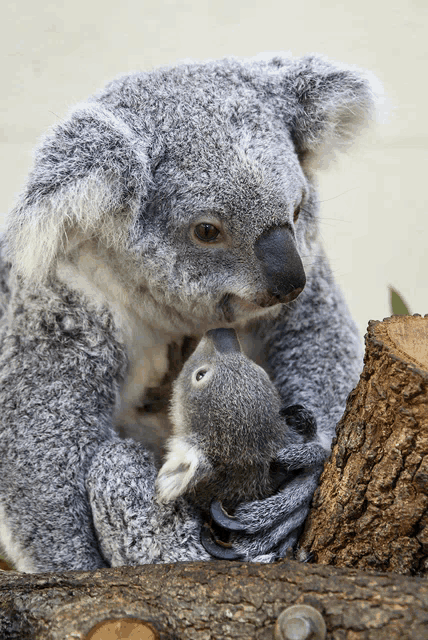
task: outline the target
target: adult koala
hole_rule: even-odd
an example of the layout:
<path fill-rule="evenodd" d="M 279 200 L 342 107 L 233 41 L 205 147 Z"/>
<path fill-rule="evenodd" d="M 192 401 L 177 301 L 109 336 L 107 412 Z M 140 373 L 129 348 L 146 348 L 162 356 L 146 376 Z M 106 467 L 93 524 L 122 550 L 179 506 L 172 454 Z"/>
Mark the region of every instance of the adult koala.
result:
<path fill-rule="evenodd" d="M 210 558 L 200 543 L 201 515 L 182 498 L 166 506 L 154 501 L 155 463 L 145 444 L 120 439 L 114 429 L 148 389 L 160 383 L 168 369 L 167 346 L 218 327 L 235 327 L 247 354 L 268 370 L 286 405 L 302 404 L 316 415 L 319 442 L 328 450 L 348 394 L 356 383 L 362 365 L 359 336 L 320 246 L 316 189 L 313 173 L 336 149 L 347 145 L 371 116 L 374 101 L 371 83 L 364 74 L 313 55 L 297 59 L 279 55 L 248 60 L 225 59 L 121 76 L 76 109 L 43 139 L 24 190 L 9 218 L 2 269 L 0 388 L 0 516 L 1 542 L 13 564 L 22 571 L 92 569 L 102 566 Z M 279 493 L 263 500 L 242 504 L 236 512 L 247 533 L 235 535 L 233 548 L 249 560 L 278 558 L 296 541 L 321 469 L 305 466 Z"/>

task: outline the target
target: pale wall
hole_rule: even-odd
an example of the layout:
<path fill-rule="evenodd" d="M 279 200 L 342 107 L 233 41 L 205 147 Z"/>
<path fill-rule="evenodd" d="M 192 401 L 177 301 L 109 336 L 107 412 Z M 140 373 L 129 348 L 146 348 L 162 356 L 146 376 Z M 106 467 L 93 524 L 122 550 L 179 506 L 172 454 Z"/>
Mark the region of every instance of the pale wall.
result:
<path fill-rule="evenodd" d="M 414 313 L 428 313 L 428 272 L 426 192 L 426 170 L 428 157 L 427 100 L 427 41 L 428 9 L 422 0 L 392 2 L 388 0 L 349 2 L 303 0 L 293 3 L 282 0 L 183 0 L 179 1 L 109 0 L 76 0 L 66 3 L 21 0 L 2 4 L 0 18 L 3 89 L 0 97 L 1 155 L 0 226 L 9 210 L 30 166 L 31 151 L 41 133 L 65 114 L 68 107 L 85 97 L 121 71 L 144 69 L 186 58 L 204 59 L 227 55 L 250 56 L 262 51 L 290 50 L 294 55 L 320 51 L 332 58 L 372 69 L 382 81 L 395 108 L 389 124 L 366 136 L 365 143 L 350 157 L 342 157 L 333 169 L 320 176 L 323 213 L 322 233 L 337 278 L 343 287 L 352 310 L 363 333 L 369 318 L 381 319 L 389 314 L 387 287 L 390 283 L 400 290 Z"/>

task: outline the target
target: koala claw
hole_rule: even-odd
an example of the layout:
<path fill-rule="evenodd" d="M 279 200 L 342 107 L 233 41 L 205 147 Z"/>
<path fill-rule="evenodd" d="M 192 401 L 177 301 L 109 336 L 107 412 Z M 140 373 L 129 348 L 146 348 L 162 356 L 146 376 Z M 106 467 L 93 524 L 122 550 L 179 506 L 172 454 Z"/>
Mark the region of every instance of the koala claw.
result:
<path fill-rule="evenodd" d="M 220 541 L 214 538 L 214 534 L 210 526 L 206 522 L 202 527 L 200 536 L 201 544 L 210 555 L 218 559 L 227 560 L 241 560 L 244 558 L 243 554 L 234 551 L 231 544 Z"/>
<path fill-rule="evenodd" d="M 231 516 L 227 513 L 223 507 L 221 501 L 213 500 L 210 507 L 210 512 L 214 522 L 223 528 L 229 531 L 238 532 L 246 532 L 246 525 L 240 522 L 235 516 Z"/>

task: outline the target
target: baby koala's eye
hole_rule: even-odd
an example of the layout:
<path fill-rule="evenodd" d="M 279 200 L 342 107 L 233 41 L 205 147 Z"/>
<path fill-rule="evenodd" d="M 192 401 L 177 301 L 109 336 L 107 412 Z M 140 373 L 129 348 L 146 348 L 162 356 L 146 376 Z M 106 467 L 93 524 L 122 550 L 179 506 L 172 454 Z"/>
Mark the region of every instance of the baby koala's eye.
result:
<path fill-rule="evenodd" d="M 206 370 L 204 369 L 202 369 L 198 371 L 195 376 L 196 381 L 200 381 L 205 375 L 206 374 Z"/>
<path fill-rule="evenodd" d="M 294 211 L 293 222 L 296 223 L 300 213 L 301 209 L 301 205 L 299 204 Z"/>
<path fill-rule="evenodd" d="M 218 237 L 220 233 L 219 229 L 216 228 L 212 223 L 206 223 L 202 222 L 195 226 L 194 233 L 198 239 L 204 242 L 211 242 L 215 241 Z"/>

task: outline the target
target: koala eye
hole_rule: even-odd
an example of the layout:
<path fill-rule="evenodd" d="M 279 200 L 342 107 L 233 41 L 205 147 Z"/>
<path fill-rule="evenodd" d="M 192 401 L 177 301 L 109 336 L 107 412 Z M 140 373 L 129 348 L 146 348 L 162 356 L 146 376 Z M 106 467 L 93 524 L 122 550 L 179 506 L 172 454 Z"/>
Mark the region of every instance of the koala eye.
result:
<path fill-rule="evenodd" d="M 200 223 L 195 227 L 194 232 L 198 239 L 204 242 L 212 242 L 216 240 L 219 236 L 220 232 L 215 226 L 210 223 Z"/>
<path fill-rule="evenodd" d="M 208 372 L 204 369 L 202 369 L 197 372 L 196 371 L 195 377 L 196 381 L 200 381 L 205 375 Z"/>
<path fill-rule="evenodd" d="M 296 223 L 300 213 L 301 209 L 301 205 L 299 204 L 296 209 L 295 209 L 293 218 L 293 222 Z"/>

